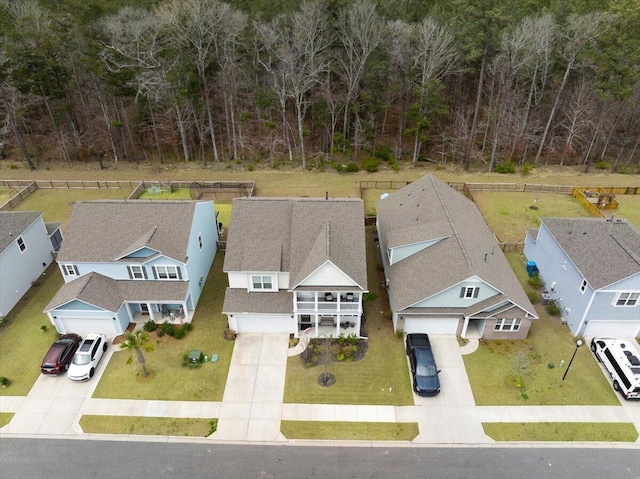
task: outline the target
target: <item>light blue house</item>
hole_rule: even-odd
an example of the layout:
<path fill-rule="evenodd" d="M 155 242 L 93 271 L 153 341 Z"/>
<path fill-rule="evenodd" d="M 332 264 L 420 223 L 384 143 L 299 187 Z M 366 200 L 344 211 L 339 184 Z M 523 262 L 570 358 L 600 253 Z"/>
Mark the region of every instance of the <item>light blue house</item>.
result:
<path fill-rule="evenodd" d="M 81 202 L 75 205 L 57 261 L 66 282 L 45 309 L 52 323 L 60 333 L 81 333 L 98 332 L 113 336 L 123 333 L 131 322 L 190 322 L 199 299 L 217 248 L 218 234 L 216 216 L 212 201 L 103 201 Z"/>
<path fill-rule="evenodd" d="M 539 228 L 527 231 L 524 250 L 527 259 L 535 262 L 548 292 L 560 307 L 563 318 L 575 336 L 585 336 L 636 337 L 640 335 L 640 233 L 623 219 L 543 218 Z"/>
<path fill-rule="evenodd" d="M 55 253 L 59 248 L 62 238 L 58 223 L 44 223 L 41 212 L 23 212 L 1 211 L 0 216 L 0 319 L 6 316 L 16 304 L 53 261 Z"/>
<path fill-rule="evenodd" d="M 423 333 L 494 339 L 519 339 L 526 338 L 532 321 L 537 314 L 475 204 L 436 177 L 428 175 L 380 200 L 376 205 L 378 238 L 392 315 L 394 330 L 409 333 Z"/>

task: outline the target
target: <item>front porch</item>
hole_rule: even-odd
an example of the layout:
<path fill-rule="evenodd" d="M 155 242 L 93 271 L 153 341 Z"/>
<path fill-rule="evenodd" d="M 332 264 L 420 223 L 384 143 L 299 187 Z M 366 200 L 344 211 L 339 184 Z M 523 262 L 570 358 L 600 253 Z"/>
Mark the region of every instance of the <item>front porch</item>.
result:
<path fill-rule="evenodd" d="M 333 315 L 317 314 L 299 314 L 297 317 L 298 330 L 296 335 L 299 336 L 304 332 L 309 334 L 313 338 L 336 337 L 354 335 L 360 338 L 360 316 L 352 315 L 341 315 L 337 314 Z"/>
<path fill-rule="evenodd" d="M 191 322 L 194 311 L 189 311 L 186 307 L 186 303 L 128 303 L 127 308 L 132 319 L 131 322 L 135 324 L 143 324 L 151 320 L 159 324 L 166 322 L 174 324 L 182 324 Z"/>

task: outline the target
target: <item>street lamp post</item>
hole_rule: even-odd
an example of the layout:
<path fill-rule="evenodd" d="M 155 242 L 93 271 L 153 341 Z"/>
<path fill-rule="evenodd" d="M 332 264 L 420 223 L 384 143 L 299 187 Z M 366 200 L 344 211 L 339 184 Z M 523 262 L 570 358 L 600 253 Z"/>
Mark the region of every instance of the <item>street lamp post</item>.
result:
<path fill-rule="evenodd" d="M 583 342 L 582 340 L 578 340 L 576 343 L 576 347 L 563 376 L 562 379 L 564 381 L 570 368 L 573 361 L 579 348 L 582 346 Z"/>

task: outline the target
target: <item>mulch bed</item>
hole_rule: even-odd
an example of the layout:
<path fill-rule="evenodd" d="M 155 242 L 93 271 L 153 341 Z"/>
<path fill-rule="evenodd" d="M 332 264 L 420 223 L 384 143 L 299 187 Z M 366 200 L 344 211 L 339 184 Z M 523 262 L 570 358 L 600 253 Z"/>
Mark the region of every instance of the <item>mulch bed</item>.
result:
<path fill-rule="evenodd" d="M 300 356 L 302 362 L 305 368 L 309 368 L 323 364 L 327 361 L 332 362 L 354 362 L 363 359 L 368 349 L 368 341 L 364 339 L 358 339 L 355 344 L 347 343 L 340 345 L 337 339 L 328 339 L 329 343 L 328 358 L 327 355 L 327 347 L 326 343 L 327 339 L 318 338 L 310 341 L 309 346 L 304 350 Z"/>

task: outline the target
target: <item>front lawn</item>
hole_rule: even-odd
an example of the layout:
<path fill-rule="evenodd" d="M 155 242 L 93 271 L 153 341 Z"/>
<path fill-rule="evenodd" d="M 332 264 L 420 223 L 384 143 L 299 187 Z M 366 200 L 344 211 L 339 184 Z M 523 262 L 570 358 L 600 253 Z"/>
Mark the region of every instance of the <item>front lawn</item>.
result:
<path fill-rule="evenodd" d="M 197 307 L 192 323 L 194 329 L 181 340 L 166 335 L 159 337 L 153 332 L 151 337 L 155 346 L 155 351 L 145 353 L 147 367 L 151 374 L 146 378 L 142 377 L 141 368 L 134 358 L 131 365 L 126 364 L 130 354 L 126 351 L 115 352 L 102 377 L 93 397 L 132 399 L 215 401 L 222 400 L 234 343 L 223 338 L 223 334 L 227 324 L 226 316 L 221 313 L 225 290 L 227 283 L 226 276 L 222 271 L 224 256 L 222 252 L 218 252 L 216 256 Z M 202 350 L 205 355 L 219 354 L 218 363 L 205 363 L 199 368 L 186 367 L 182 365 L 184 355 L 195 349 Z"/>
<path fill-rule="evenodd" d="M 633 423 L 586 423 L 564 422 L 546 422 L 542 423 L 483 423 L 485 434 L 497 441 L 534 441 L 611 442 L 635 442 L 638 438 L 638 432 Z"/>
<path fill-rule="evenodd" d="M 492 232 L 503 242 L 515 242 L 524 240 L 526 228 L 540 226 L 539 217 L 591 217 L 586 209 L 571 195 L 561 194 L 516 192 L 507 193 L 499 192 L 473 192 L 474 201 L 478 207 Z"/>
<path fill-rule="evenodd" d="M 79 423 L 84 433 L 131 435 L 185 436 L 190 437 L 206 437 L 215 432 L 217 420 L 197 418 L 173 418 L 126 416 L 105 416 L 85 415 L 80 419 Z"/>
<path fill-rule="evenodd" d="M 0 326 L 0 376 L 6 377 L 11 381 L 8 387 L 0 389 L 0 395 L 11 396 L 26 396 L 40 374 L 40 365 L 44 356 L 53 342 L 59 337 L 43 310 L 63 284 L 62 275 L 54 262 L 42 275 L 16 305 L 2 322 Z"/>
<path fill-rule="evenodd" d="M 305 368 L 299 355 L 288 359 L 284 399 L 285 403 L 400 405 L 412 405 L 413 400 L 402 339 L 394 334 L 385 293 L 382 284 L 382 269 L 378 248 L 378 243 L 373 240 L 373 227 L 368 227 L 367 232 L 367 268 L 369 289 L 372 294 L 364 301 L 364 305 L 369 342 L 367 352 L 363 360 L 352 362 L 333 362 L 329 364 L 328 371 L 336 376 L 336 383 L 329 387 L 323 387 L 318 382 L 318 376 L 324 372 L 324 365 Z"/>
<path fill-rule="evenodd" d="M 412 441 L 419 435 L 418 423 L 390 423 L 356 422 L 333 422 L 311 421 L 281 421 L 281 432 L 288 439 L 336 440 L 399 441 Z"/>
<path fill-rule="evenodd" d="M 478 405 L 620 405 L 619 401 L 587 345 L 578 350 L 571 368 L 563 382 L 562 378 L 576 346 L 568 326 L 562 324 L 559 317 L 550 316 L 540 304 L 535 306 L 540 318 L 533 321 L 528 338 L 524 340 L 482 340 L 477 352 L 463 357 L 477 406 Z M 506 256 L 519 279 L 524 282 L 525 290 L 533 290 L 526 282 L 525 260 L 523 254 L 511 253 Z M 564 367 L 559 366 L 564 360 Z"/>

